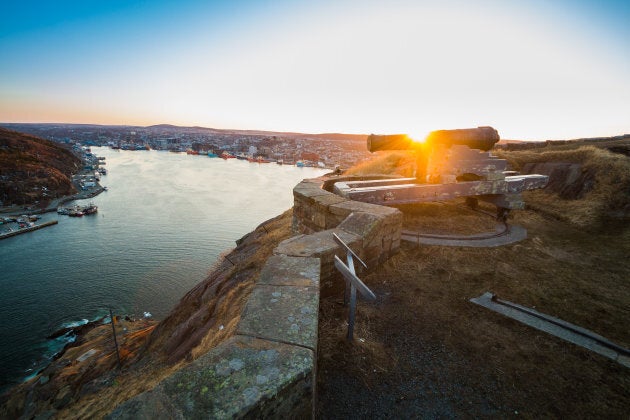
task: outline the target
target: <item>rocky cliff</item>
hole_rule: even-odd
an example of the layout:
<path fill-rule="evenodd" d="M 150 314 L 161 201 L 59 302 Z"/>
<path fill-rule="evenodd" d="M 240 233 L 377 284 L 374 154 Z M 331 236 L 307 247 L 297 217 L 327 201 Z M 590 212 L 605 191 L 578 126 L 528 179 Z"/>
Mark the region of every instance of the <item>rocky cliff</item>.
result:
<path fill-rule="evenodd" d="M 70 178 L 81 166 L 81 161 L 71 151 L 59 144 L 33 136 L 5 129 L 0 126 L 0 202 L 5 206 L 16 204 L 21 205 L 47 201 L 57 197 L 71 194 L 75 191 Z"/>
<path fill-rule="evenodd" d="M 0 418 L 29 418 L 42 416 L 48 418 L 101 418 L 121 403 L 136 395 L 153 388 L 157 383 L 234 335 L 243 308 L 253 288 L 262 267 L 278 243 L 292 235 L 290 231 L 292 212 L 288 212 L 265 222 L 237 242 L 237 246 L 219 259 L 206 277 L 184 296 L 165 319 L 158 323 L 142 320 L 118 319 L 116 324 L 117 338 L 121 362 L 119 367 L 117 362 L 111 324 L 103 324 L 86 331 L 47 368 L 29 381 L 17 386 L 0 398 Z"/>

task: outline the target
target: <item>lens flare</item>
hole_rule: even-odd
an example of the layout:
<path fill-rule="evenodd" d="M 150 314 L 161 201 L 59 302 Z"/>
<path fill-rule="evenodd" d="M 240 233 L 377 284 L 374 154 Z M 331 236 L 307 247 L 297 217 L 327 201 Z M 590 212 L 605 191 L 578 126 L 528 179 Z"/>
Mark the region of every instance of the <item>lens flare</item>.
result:
<path fill-rule="evenodd" d="M 413 131 L 406 135 L 415 143 L 423 143 L 426 141 L 428 134 L 426 133 L 422 133 L 418 132 L 414 133 Z"/>

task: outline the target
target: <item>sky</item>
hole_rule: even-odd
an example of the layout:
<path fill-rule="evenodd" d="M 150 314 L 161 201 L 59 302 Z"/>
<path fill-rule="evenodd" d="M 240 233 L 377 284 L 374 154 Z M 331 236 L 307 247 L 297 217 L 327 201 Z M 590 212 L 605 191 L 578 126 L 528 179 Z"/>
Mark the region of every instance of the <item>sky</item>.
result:
<path fill-rule="evenodd" d="M 366 133 L 407 133 L 420 138 L 432 130 L 493 125 L 504 139 L 562 139 L 630 134 L 630 1 L 544 0 L 411 1 L 335 0 L 258 0 L 47 1 L 5 1 L 0 7 L 4 19 L 0 29 L 0 122 L 40 122 L 139 125 L 165 124 L 274 131 Z"/>

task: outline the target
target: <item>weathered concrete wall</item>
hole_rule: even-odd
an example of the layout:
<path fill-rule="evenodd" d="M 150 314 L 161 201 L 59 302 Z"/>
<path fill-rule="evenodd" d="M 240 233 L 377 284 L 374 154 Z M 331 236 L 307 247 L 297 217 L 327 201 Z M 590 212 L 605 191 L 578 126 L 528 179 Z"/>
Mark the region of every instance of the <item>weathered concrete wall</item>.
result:
<path fill-rule="evenodd" d="M 162 381 L 153 389 L 137 396 L 118 407 L 108 416 L 112 419 L 199 418 L 243 418 L 276 417 L 287 415 L 309 418 L 312 414 L 314 393 L 314 367 L 316 360 L 319 296 L 319 262 L 318 258 L 277 255 L 270 258 L 261 271 L 260 276 L 241 316 L 236 335 Z"/>
<path fill-rule="evenodd" d="M 111 419 L 194 418 L 250 418 L 271 417 L 308 418 L 314 415 L 319 295 L 343 290 L 344 282 L 334 268 L 334 255 L 344 255 L 333 239 L 333 231 L 345 242 L 370 266 L 374 267 L 397 251 L 400 244 L 402 216 L 398 210 L 349 200 L 322 189 L 332 179 L 320 178 L 303 181 L 294 188 L 294 211 L 293 228 L 297 235 L 280 243 L 266 263 L 242 313 L 236 335 L 161 382 L 152 390 L 139 395 L 116 408 L 110 415 Z"/>

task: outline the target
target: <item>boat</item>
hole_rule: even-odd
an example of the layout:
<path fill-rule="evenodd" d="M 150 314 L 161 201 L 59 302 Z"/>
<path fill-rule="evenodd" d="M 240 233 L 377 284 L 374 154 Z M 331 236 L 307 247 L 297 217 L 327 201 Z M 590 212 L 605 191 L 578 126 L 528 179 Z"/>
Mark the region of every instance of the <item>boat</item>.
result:
<path fill-rule="evenodd" d="M 72 207 L 68 207 L 66 208 L 60 207 L 57 209 L 57 213 L 63 215 L 67 215 L 71 217 L 81 217 L 85 215 L 94 214 L 98 212 L 98 207 L 92 203 L 88 204 L 90 205 L 84 206 L 76 205 Z"/>
<path fill-rule="evenodd" d="M 98 209 L 98 207 L 92 203 L 91 203 L 87 206 L 82 208 L 82 213 L 85 215 L 93 214 L 97 213 Z"/>
<path fill-rule="evenodd" d="M 297 167 L 304 167 L 305 165 L 303 161 L 297 161 L 296 164 Z"/>
<path fill-rule="evenodd" d="M 228 159 L 235 158 L 235 156 L 226 151 L 223 151 L 221 155 L 222 158 L 227 160 Z"/>
<path fill-rule="evenodd" d="M 214 158 L 219 157 L 217 154 L 211 151 L 210 150 L 207 154 L 208 157 Z"/>

